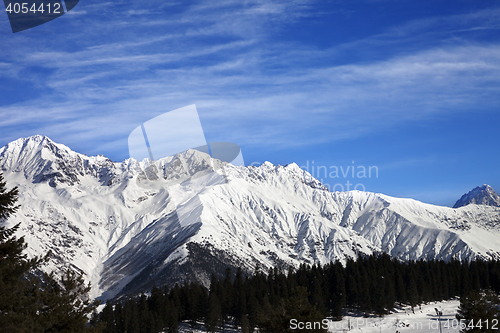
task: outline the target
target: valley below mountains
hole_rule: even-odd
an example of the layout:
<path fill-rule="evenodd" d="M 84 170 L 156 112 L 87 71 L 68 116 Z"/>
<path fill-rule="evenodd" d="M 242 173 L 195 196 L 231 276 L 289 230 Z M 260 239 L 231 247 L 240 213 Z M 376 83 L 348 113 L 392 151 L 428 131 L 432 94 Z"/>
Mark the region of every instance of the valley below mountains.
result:
<path fill-rule="evenodd" d="M 222 276 L 226 267 L 240 267 L 249 275 L 259 266 L 265 272 L 271 267 L 287 267 L 314 263 L 325 264 L 336 260 L 343 262 L 358 255 L 385 252 L 402 260 L 435 259 L 445 260 L 500 259 L 500 207 L 472 203 L 457 208 L 441 207 L 413 200 L 360 191 L 331 192 L 317 180 L 294 163 L 284 166 L 276 166 L 267 162 L 258 167 L 238 167 L 219 161 L 200 151 L 190 150 L 155 161 L 128 159 L 119 163 L 102 156 L 90 157 L 76 152 L 43 136 L 34 136 L 13 141 L 0 149 L 0 168 L 10 188 L 18 185 L 20 209 L 6 222 L 9 227 L 21 222 L 18 236 L 24 236 L 31 256 L 41 256 L 51 250 L 51 258 L 46 269 L 61 272 L 68 267 L 81 272 L 92 285 L 92 296 L 107 299 L 140 293 L 151 288 L 195 279 L 208 286 L 212 272 Z"/>

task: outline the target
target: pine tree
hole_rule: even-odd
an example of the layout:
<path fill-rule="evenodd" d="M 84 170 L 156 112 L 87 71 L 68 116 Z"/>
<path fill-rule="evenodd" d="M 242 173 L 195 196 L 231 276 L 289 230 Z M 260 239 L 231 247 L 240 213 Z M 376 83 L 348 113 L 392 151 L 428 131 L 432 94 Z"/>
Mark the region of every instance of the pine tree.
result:
<path fill-rule="evenodd" d="M 465 322 L 461 331 L 462 332 L 475 332 L 496 332 L 499 330 L 494 328 L 493 322 L 500 320 L 500 299 L 498 295 L 491 291 L 484 292 L 472 291 L 467 295 L 465 295 L 460 298 L 460 306 L 456 316 L 457 320 Z"/>
<path fill-rule="evenodd" d="M 258 324 L 259 312 L 261 308 L 259 304 L 258 300 L 255 295 L 254 289 L 248 288 L 250 290 L 248 300 L 248 314 L 249 328 L 249 332 L 252 333 L 257 325 Z"/>
<path fill-rule="evenodd" d="M 36 327 L 35 319 L 37 309 L 36 292 L 36 286 L 30 284 L 29 278 L 28 274 L 36 268 L 41 262 L 39 258 L 27 259 L 27 255 L 23 252 L 26 246 L 23 238 L 16 238 L 14 235 L 19 228 L 20 224 L 18 224 L 8 230 L 5 226 L 0 226 L 0 331 L 20 332 L 27 331 L 35 331 Z M 10 190 L 6 190 L 6 183 L 1 173 L 0 176 L 0 223 L 3 223 L 20 207 L 16 205 L 18 192 L 17 186 Z"/>
<path fill-rule="evenodd" d="M 148 305 L 150 309 L 154 312 L 157 319 L 157 323 L 160 328 L 164 328 L 165 324 L 166 302 L 165 303 L 166 297 L 163 293 L 163 291 L 155 286 L 154 285 L 151 291 L 151 295 L 148 299 Z"/>
<path fill-rule="evenodd" d="M 0 226 L 0 331 L 20 332 L 27 331 L 34 331 L 36 327 L 35 319 L 37 309 L 38 309 L 36 296 L 37 288 L 36 281 L 30 283 L 32 279 L 28 275 L 34 268 L 38 266 L 38 258 L 28 260 L 26 255 L 22 253 L 26 246 L 23 238 L 17 239 L 13 235 L 19 227 L 19 224 L 9 229 Z"/>
<path fill-rule="evenodd" d="M 208 331 L 214 333 L 217 329 L 222 323 L 222 313 L 221 304 L 216 294 L 211 292 L 209 298 L 208 311 L 205 320 L 205 325 Z"/>
<path fill-rule="evenodd" d="M 225 277 L 222 285 L 221 292 L 219 299 L 221 303 L 222 313 L 224 323 L 228 320 L 228 316 L 232 315 L 232 309 L 234 308 L 233 303 L 234 299 L 234 295 L 232 279 L 232 270 L 228 267 L 225 271 Z"/>
<path fill-rule="evenodd" d="M 91 328 L 86 327 L 88 315 L 93 312 L 97 304 L 86 297 L 90 287 L 85 285 L 82 277 L 68 271 L 61 281 L 57 281 L 52 274 L 42 274 L 41 280 L 39 268 L 48 258 L 49 253 L 43 258 L 36 258 L 28 259 L 24 251 L 27 247 L 23 237 L 17 239 L 14 234 L 19 228 L 20 224 L 8 229 L 4 226 L 0 226 L 0 332 L 71 332 L 100 331 L 99 327 Z M 18 208 L 16 204 L 18 192 L 17 187 L 7 191 L 3 175 L 0 174 L 0 223 L 4 223 Z"/>
<path fill-rule="evenodd" d="M 472 261 L 470 264 L 469 268 L 469 272 L 471 289 L 477 291 L 481 289 L 481 285 L 480 280 L 478 265 L 479 265 L 479 261 Z"/>
<path fill-rule="evenodd" d="M 396 266 L 395 277 L 395 288 L 396 298 L 398 302 L 402 303 L 406 303 L 407 301 L 407 295 L 403 278 L 402 270 L 399 264 Z"/>
<path fill-rule="evenodd" d="M 98 305 L 99 301 L 93 301 L 87 296 L 90 289 L 90 283 L 86 286 L 82 276 L 68 269 L 60 281 L 56 280 L 53 273 L 44 275 L 41 291 L 37 294 L 42 306 L 38 313 L 39 321 L 43 323 L 44 331 L 65 332 L 75 332 L 84 331 L 89 316 Z"/>
<path fill-rule="evenodd" d="M 250 331 L 250 327 L 249 320 L 246 314 L 241 317 L 241 333 L 249 333 Z"/>
<path fill-rule="evenodd" d="M 116 329 L 115 328 L 115 321 L 113 307 L 108 299 L 104 308 L 100 314 L 100 321 L 105 324 L 105 326 L 104 333 L 115 333 Z"/>
<path fill-rule="evenodd" d="M 342 309 L 346 304 L 346 291 L 344 278 L 343 273 L 344 270 L 341 264 L 338 262 L 331 266 L 331 273 L 330 282 L 331 286 L 330 291 L 332 293 L 331 297 L 332 301 L 331 303 L 332 315 L 335 320 L 342 320 Z"/>
<path fill-rule="evenodd" d="M 310 325 L 306 325 L 300 332 L 326 332 L 326 331 L 321 324 L 324 317 L 316 308 L 308 302 L 308 293 L 306 287 L 297 287 L 292 292 L 292 296 L 286 299 L 281 299 L 278 306 L 273 308 L 269 311 L 265 312 L 263 318 L 261 318 L 259 325 L 262 332 L 275 333 L 295 332 L 298 331 L 291 326 L 291 320 L 294 319 L 298 322 L 306 323 L 310 323 Z"/>
<path fill-rule="evenodd" d="M 174 333 L 178 332 L 179 315 L 176 307 L 174 303 L 168 299 L 167 298 L 166 307 L 166 316 L 165 320 L 166 324 L 166 327 L 168 327 L 168 332 L 170 333 Z"/>
<path fill-rule="evenodd" d="M 125 303 L 124 309 L 124 313 L 125 323 L 124 321 L 125 331 L 128 333 L 140 333 L 140 325 L 139 308 L 137 304 L 134 300 L 130 300 Z"/>
<path fill-rule="evenodd" d="M 17 186 L 7 191 L 6 185 L 7 185 L 4 179 L 3 174 L 0 173 L 0 222 L 4 222 L 10 215 L 16 212 L 19 207 L 20 206 L 16 205 L 18 193 L 18 189 Z"/>
<path fill-rule="evenodd" d="M 411 269 L 413 270 L 407 270 L 406 280 L 407 282 L 407 296 L 413 313 L 414 311 L 414 307 L 418 304 L 419 300 L 419 296 L 418 291 L 417 284 L 414 277 L 415 273 L 415 270 Z"/>
<path fill-rule="evenodd" d="M 468 295 L 471 290 L 471 285 L 469 272 L 468 265 L 467 263 L 463 263 L 461 264 L 460 273 L 460 295 Z"/>
<path fill-rule="evenodd" d="M 362 261 L 358 259 L 359 270 L 360 272 L 358 283 L 360 289 L 359 294 L 359 301 L 358 305 L 362 311 L 368 314 L 372 308 L 372 299 L 371 301 L 372 296 L 370 292 L 370 277 Z"/>
<path fill-rule="evenodd" d="M 115 322 L 116 332 L 120 332 L 120 333 L 125 331 L 124 325 L 123 308 L 121 303 L 119 301 L 115 306 L 114 310 L 114 314 Z"/>
<path fill-rule="evenodd" d="M 311 285 L 311 290 L 309 299 L 311 304 L 314 305 L 319 312 L 326 315 L 328 312 L 326 308 L 325 294 L 321 284 L 321 274 L 316 273 L 312 280 Z"/>
<path fill-rule="evenodd" d="M 376 283 L 374 284 L 372 293 L 373 295 L 372 307 L 375 313 L 379 315 L 386 314 L 387 311 L 385 307 L 386 305 L 386 298 L 388 293 L 386 286 L 386 280 L 384 276 L 380 276 L 376 281 Z"/>
<path fill-rule="evenodd" d="M 242 270 L 240 266 L 237 271 L 235 279 L 233 285 L 233 290 L 234 292 L 233 297 L 234 297 L 233 301 L 232 316 L 234 317 L 237 324 L 242 324 L 241 319 L 243 315 L 247 312 L 246 305 L 246 296 L 245 291 L 243 285 Z"/>

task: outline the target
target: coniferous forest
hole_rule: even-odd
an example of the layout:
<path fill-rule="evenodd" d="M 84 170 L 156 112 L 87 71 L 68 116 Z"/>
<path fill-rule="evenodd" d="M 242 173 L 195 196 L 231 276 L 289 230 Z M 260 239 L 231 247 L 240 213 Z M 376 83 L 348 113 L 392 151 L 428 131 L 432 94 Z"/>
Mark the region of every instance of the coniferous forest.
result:
<path fill-rule="evenodd" d="M 470 291 L 490 289 L 498 293 L 500 289 L 500 261 L 474 261 L 469 264 L 453 260 L 449 262 L 439 261 L 418 261 L 402 262 L 385 254 L 360 257 L 356 260 L 348 260 L 345 266 L 339 263 L 331 263 L 322 267 L 302 265 L 296 270 L 282 271 L 274 268 L 265 274 L 257 269 L 254 275 L 244 278 L 240 269 L 234 274 L 227 268 L 224 279 L 216 279 L 213 275 L 209 290 L 196 282 L 170 288 L 154 288 L 148 296 L 144 295 L 124 302 L 107 303 L 98 320 L 106 324 L 104 332 L 158 332 L 163 331 L 176 332 L 180 321 L 190 321 L 194 326 L 202 321 L 210 332 L 217 332 L 221 324 L 229 322 L 240 327 L 242 332 L 252 332 L 257 328 L 264 332 L 290 332 L 290 319 L 301 321 L 320 321 L 327 316 L 340 320 L 345 309 L 357 310 L 367 314 L 384 315 L 394 308 L 396 303 L 408 304 L 413 308 L 424 302 L 446 300 L 458 296 L 469 295 Z"/>

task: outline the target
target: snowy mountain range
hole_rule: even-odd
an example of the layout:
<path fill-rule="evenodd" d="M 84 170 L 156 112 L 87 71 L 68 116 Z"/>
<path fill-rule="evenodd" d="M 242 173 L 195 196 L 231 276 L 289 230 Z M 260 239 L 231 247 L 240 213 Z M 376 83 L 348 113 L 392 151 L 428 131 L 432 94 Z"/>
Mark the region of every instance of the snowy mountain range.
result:
<path fill-rule="evenodd" d="M 479 186 L 475 188 L 469 192 L 465 194 L 455 203 L 454 208 L 459 208 L 471 204 L 486 205 L 491 206 L 500 207 L 500 196 L 495 192 L 491 186 L 485 184 L 485 185 L 479 187 Z"/>
<path fill-rule="evenodd" d="M 81 271 L 93 285 L 92 296 L 105 299 L 147 290 L 153 286 L 194 279 L 208 284 L 212 272 L 219 274 L 227 267 L 242 267 L 247 274 L 253 272 L 257 264 L 265 271 L 271 267 L 318 263 L 324 264 L 336 260 L 344 261 L 361 253 L 367 254 L 384 251 L 403 260 L 418 259 L 470 260 L 476 258 L 500 258 L 500 207 L 470 204 L 456 209 L 431 205 L 409 199 L 394 198 L 381 194 L 356 191 L 331 193 L 317 180 L 293 163 L 285 166 L 276 166 L 267 162 L 258 167 L 237 167 L 219 161 L 200 151 L 190 150 L 155 161 L 128 159 L 118 164 L 103 156 L 90 157 L 76 152 L 43 136 L 34 136 L 13 141 L 0 149 L 0 166 L 9 187 L 18 186 L 20 210 L 7 221 L 9 226 L 21 222 L 20 234 L 25 235 L 30 255 L 42 255 L 51 250 L 53 255 L 46 269 L 60 271 L 68 267 Z"/>

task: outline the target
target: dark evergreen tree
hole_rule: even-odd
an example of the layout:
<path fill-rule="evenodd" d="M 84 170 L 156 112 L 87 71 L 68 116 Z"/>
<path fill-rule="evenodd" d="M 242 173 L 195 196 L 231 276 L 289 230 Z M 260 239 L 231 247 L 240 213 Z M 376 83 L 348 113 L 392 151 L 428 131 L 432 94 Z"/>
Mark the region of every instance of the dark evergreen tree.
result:
<path fill-rule="evenodd" d="M 308 302 L 308 293 L 306 287 L 297 287 L 292 292 L 292 296 L 286 299 L 281 299 L 279 305 L 264 315 L 260 322 L 259 326 L 262 332 L 276 333 L 289 332 L 294 332 L 298 331 L 291 326 L 291 320 L 294 319 L 298 322 L 304 323 L 308 322 L 312 324 L 310 329 L 306 326 L 299 332 L 326 332 L 321 323 L 324 317 L 316 308 Z"/>
<path fill-rule="evenodd" d="M 105 306 L 100 315 L 100 319 L 103 324 L 105 325 L 104 332 L 105 333 L 115 333 L 117 330 L 115 326 L 115 322 L 114 311 L 113 306 L 109 300 L 108 299 Z"/>
<path fill-rule="evenodd" d="M 469 270 L 470 282 L 471 290 L 477 291 L 481 290 L 481 280 L 479 274 L 479 269 L 478 267 L 480 264 L 479 260 L 475 261 L 472 261 L 469 266 Z"/>
<path fill-rule="evenodd" d="M 352 307 L 357 306 L 360 302 L 360 289 L 358 283 L 360 279 L 360 274 L 356 263 L 353 259 L 349 258 L 346 263 L 346 277 L 347 275 L 346 282 L 346 300 L 347 306 Z"/>
<path fill-rule="evenodd" d="M 119 302 L 115 305 L 114 309 L 114 313 L 115 323 L 116 332 L 123 333 L 121 332 L 125 332 L 124 321 L 123 312 L 123 308 L 121 303 Z"/>
<path fill-rule="evenodd" d="M 372 295 L 370 287 L 372 285 L 370 282 L 370 276 L 365 267 L 362 263 L 358 257 L 357 265 L 359 266 L 360 276 L 359 274 L 358 286 L 360 289 L 358 292 L 358 307 L 367 314 L 372 311 Z"/>
<path fill-rule="evenodd" d="M 247 315 L 243 315 L 241 319 L 241 333 L 249 333 L 250 331 L 250 327 L 249 320 Z"/>
<path fill-rule="evenodd" d="M 387 287 L 386 279 L 384 276 L 380 276 L 376 281 L 373 287 L 372 296 L 373 294 L 372 310 L 378 315 L 382 315 L 387 313 L 386 306 L 388 294 Z"/>
<path fill-rule="evenodd" d="M 27 255 L 22 253 L 26 247 L 23 237 L 18 239 L 13 235 L 19 228 L 19 224 L 9 229 L 4 226 L 0 226 L 0 330 L 5 332 L 9 331 L 14 332 L 33 331 L 35 328 L 34 320 L 37 309 L 35 302 L 34 294 L 35 288 L 26 279 L 29 272 L 36 268 L 41 263 L 38 258 L 28 260 Z M 7 190 L 3 176 L 0 172 L 0 223 L 4 223 L 18 208 L 16 204 L 18 192 L 17 187 Z"/>
<path fill-rule="evenodd" d="M 227 321 L 227 317 L 232 314 L 233 305 L 234 297 L 234 293 L 232 281 L 232 273 L 231 268 L 227 267 L 225 271 L 225 277 L 222 286 L 220 290 L 219 298 L 221 302 L 223 321 Z"/>
<path fill-rule="evenodd" d="M 137 302 L 134 300 L 130 300 L 125 303 L 124 308 L 124 319 L 125 332 L 130 333 L 140 333 L 140 323 L 139 308 Z"/>
<path fill-rule="evenodd" d="M 408 300 L 412 309 L 412 312 L 414 312 L 414 307 L 418 304 L 419 300 L 419 296 L 417 286 L 415 279 L 416 272 L 413 270 L 408 269 L 407 272 L 406 276 L 407 286 L 407 292 Z"/>
<path fill-rule="evenodd" d="M 7 220 L 10 215 L 16 212 L 19 207 L 20 206 L 16 205 L 18 193 L 18 189 L 17 186 L 7 191 L 7 185 L 5 181 L 2 173 L 0 173 L 0 224 Z"/>
<path fill-rule="evenodd" d="M 23 237 L 17 239 L 14 234 L 20 228 L 19 224 L 9 229 L 4 226 L 0 226 L 0 331 L 5 332 L 69 332 L 100 331 L 99 327 L 87 327 L 88 315 L 92 313 L 97 306 L 98 302 L 93 302 L 86 296 L 91 287 L 85 285 L 82 277 L 70 271 L 59 281 L 55 279 L 53 274 L 41 274 L 39 268 L 50 257 L 28 259 L 25 252 L 26 245 Z M 7 191 L 3 175 L 0 173 L 0 223 L 4 223 L 18 208 L 16 204 L 18 192 L 17 187 Z"/>
<path fill-rule="evenodd" d="M 396 300 L 401 303 L 406 303 L 407 301 L 407 296 L 406 287 L 403 279 L 403 275 L 401 265 L 397 264 L 396 262 L 395 279 L 395 286 Z"/>
<path fill-rule="evenodd" d="M 494 321 L 498 324 L 500 317 L 500 300 L 497 294 L 491 291 L 482 292 L 476 291 L 472 291 L 465 295 L 460 297 L 460 306 L 456 316 L 458 322 L 463 321 L 464 324 L 461 330 L 462 333 L 469 332 L 498 332 L 498 325 L 493 325 Z"/>
<path fill-rule="evenodd" d="M 342 320 L 342 308 L 346 306 L 346 291 L 345 282 L 343 274 L 344 269 L 342 265 L 338 262 L 331 266 L 330 282 L 331 286 L 330 290 L 331 294 L 331 305 L 330 303 L 331 310 L 331 314 L 334 320 Z"/>
<path fill-rule="evenodd" d="M 248 303 L 247 307 L 248 311 L 249 331 L 251 333 L 253 332 L 258 323 L 258 319 L 260 315 L 260 310 L 261 308 L 258 300 L 256 297 L 254 292 L 249 292 Z"/>
<path fill-rule="evenodd" d="M 98 305 L 99 301 L 93 301 L 88 297 L 88 293 L 91 289 L 90 284 L 86 285 L 82 276 L 75 273 L 74 271 L 68 270 L 59 282 L 54 278 L 54 274 L 44 275 L 43 282 L 37 292 L 37 296 L 41 307 L 37 312 L 42 329 L 46 332 L 84 332 L 88 321 L 88 317 Z"/>
<path fill-rule="evenodd" d="M 312 272 L 312 279 L 310 289 L 310 295 L 309 299 L 311 304 L 316 307 L 316 309 L 326 317 L 328 314 L 327 308 L 328 304 L 325 297 L 326 296 L 324 284 L 322 284 L 322 273 L 315 271 L 317 272 Z M 287 298 L 285 295 L 283 298 Z"/>
<path fill-rule="evenodd" d="M 462 262 L 460 269 L 460 296 L 464 295 L 468 295 L 472 288 L 471 285 L 469 272 L 468 265 L 464 265 Z"/>
<path fill-rule="evenodd" d="M 179 320 L 179 315 L 174 303 L 169 300 L 167 300 L 166 307 L 166 317 L 165 319 L 167 328 L 169 333 L 176 333 L 178 332 Z"/>
<path fill-rule="evenodd" d="M 238 268 L 235 279 L 233 285 L 233 307 L 231 313 L 237 324 L 242 324 L 241 320 L 247 312 L 246 303 L 246 295 L 243 283 L 243 276 L 242 269 Z"/>
<path fill-rule="evenodd" d="M 36 313 L 39 309 L 38 300 L 36 296 L 38 286 L 38 282 L 28 274 L 41 264 L 40 259 L 36 258 L 29 260 L 23 252 L 26 246 L 22 237 L 18 239 L 13 235 L 19 229 L 19 224 L 7 230 L 4 226 L 0 227 L 0 331 L 11 332 L 19 332 L 36 331 Z"/>
<path fill-rule="evenodd" d="M 222 310 L 220 300 L 215 293 L 210 293 L 209 298 L 208 309 L 207 314 L 205 320 L 205 326 L 209 332 L 215 333 L 217 329 L 223 322 Z"/>
<path fill-rule="evenodd" d="M 167 298 L 164 294 L 162 290 L 155 286 L 154 285 L 151 291 L 151 295 L 148 299 L 148 306 L 154 314 L 156 319 L 155 319 L 159 328 L 164 328 L 166 323 L 165 324 L 166 312 L 166 306 Z"/>

